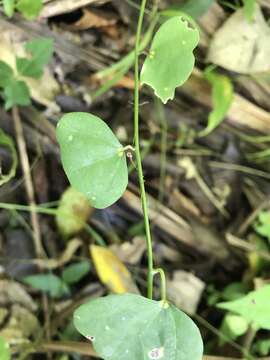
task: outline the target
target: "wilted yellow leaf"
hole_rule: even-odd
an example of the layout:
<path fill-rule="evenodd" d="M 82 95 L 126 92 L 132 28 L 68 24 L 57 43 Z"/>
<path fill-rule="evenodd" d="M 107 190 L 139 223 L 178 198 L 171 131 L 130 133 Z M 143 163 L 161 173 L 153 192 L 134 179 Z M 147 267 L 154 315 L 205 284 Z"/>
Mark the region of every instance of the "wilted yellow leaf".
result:
<path fill-rule="evenodd" d="M 96 270 L 101 281 L 104 284 L 113 292 L 119 294 L 128 292 L 137 293 L 139 292 L 137 288 L 132 279 L 131 275 L 129 271 L 126 267 L 110 249 L 104 247 L 92 245 L 90 247 L 90 251 Z"/>

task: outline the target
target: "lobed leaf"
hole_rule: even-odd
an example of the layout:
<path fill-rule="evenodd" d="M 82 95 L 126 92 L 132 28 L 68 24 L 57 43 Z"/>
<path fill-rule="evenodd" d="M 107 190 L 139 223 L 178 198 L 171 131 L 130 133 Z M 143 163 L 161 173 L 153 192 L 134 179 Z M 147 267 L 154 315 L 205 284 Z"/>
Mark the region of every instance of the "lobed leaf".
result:
<path fill-rule="evenodd" d="M 153 88 L 156 96 L 158 96 L 164 104 L 170 99 L 174 99 L 175 89 L 186 81 L 190 75 L 194 66 L 195 59 L 193 53 L 193 51 L 198 44 L 199 40 L 199 33 L 197 28 L 192 27 L 188 20 L 182 16 L 177 16 L 171 18 L 161 25 L 154 37 L 149 54 L 144 63 L 141 72 L 141 83 L 146 84 Z"/>
<path fill-rule="evenodd" d="M 13 72 L 12 68 L 5 62 L 1 60 L 0 61 L 0 87 L 4 88 L 4 87 L 8 85 L 11 80 L 12 80 L 14 75 Z"/>
<path fill-rule="evenodd" d="M 4 91 L 5 105 L 5 109 L 7 110 L 11 109 L 14 105 L 25 106 L 30 105 L 31 101 L 29 88 L 28 87 L 24 81 L 20 81 L 15 79 L 16 78 L 12 78 L 9 82 L 9 83 L 5 85 Z"/>
<path fill-rule="evenodd" d="M 36 18 L 39 14 L 42 8 L 42 0 L 19 0 L 16 5 L 16 8 L 22 13 L 24 17 L 30 20 L 32 20 Z"/>
<path fill-rule="evenodd" d="M 49 38 L 40 38 L 26 43 L 25 49 L 31 54 L 31 58 L 22 58 L 16 57 L 16 66 L 19 73 L 24 76 L 35 78 L 40 78 L 42 75 L 44 66 L 48 64 L 53 54 L 53 40 Z"/>
<path fill-rule="evenodd" d="M 64 115 L 57 125 L 57 138 L 60 145 L 62 163 L 67 176 L 72 186 L 76 189 L 84 194 L 95 208 L 104 208 L 109 206 L 115 202 L 121 197 L 127 186 L 128 180 L 128 174 L 125 154 L 122 146 L 106 123 L 99 118 L 91 114 L 79 112 L 80 113 L 71 113 Z"/>
<path fill-rule="evenodd" d="M 75 326 L 80 333 L 93 342 L 93 346 L 99 356 L 106 360 L 132 360 L 149 359 L 178 360 L 202 360 L 203 346 L 201 336 L 199 330 L 190 318 L 174 306 L 162 301 L 159 302 L 147 299 L 141 296 L 132 294 L 125 294 L 123 295 L 111 295 L 91 301 L 81 306 L 75 311 L 74 318 L 74 322 Z"/>
<path fill-rule="evenodd" d="M 270 285 L 267 285 L 255 291 L 253 291 L 241 298 L 233 301 L 221 303 L 217 305 L 220 308 L 231 311 L 242 316 L 246 320 L 254 326 L 263 329 L 270 330 Z"/>

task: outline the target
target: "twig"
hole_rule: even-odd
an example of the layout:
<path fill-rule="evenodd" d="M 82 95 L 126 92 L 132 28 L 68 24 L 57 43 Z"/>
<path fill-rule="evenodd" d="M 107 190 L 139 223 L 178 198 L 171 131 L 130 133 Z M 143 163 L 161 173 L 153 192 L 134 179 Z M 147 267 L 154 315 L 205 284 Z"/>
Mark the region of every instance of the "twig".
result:
<path fill-rule="evenodd" d="M 12 114 L 14 123 L 15 130 L 17 143 L 21 162 L 22 169 L 25 180 L 25 185 L 28 201 L 31 208 L 36 206 L 34 193 L 34 189 L 32 180 L 31 176 L 29 159 L 27 153 L 26 145 L 23 133 L 23 129 L 18 109 L 15 105 L 12 110 Z M 46 256 L 45 252 L 43 248 L 41 238 L 41 234 L 39 224 L 38 214 L 32 208 L 31 210 L 30 215 L 33 232 L 33 238 L 35 247 L 36 255 L 37 257 L 42 258 Z"/>
<path fill-rule="evenodd" d="M 15 105 L 12 109 L 12 115 L 15 129 L 16 137 L 22 169 L 25 181 L 25 185 L 28 201 L 30 208 L 30 217 L 33 230 L 33 239 L 35 248 L 36 256 L 41 259 L 46 258 L 46 254 L 42 244 L 40 227 L 39 224 L 39 220 L 37 212 L 33 209 L 36 207 L 34 189 L 31 174 L 29 158 L 28 157 L 26 145 L 24 137 L 22 124 L 18 108 Z M 42 302 L 45 319 L 45 325 L 46 337 L 49 341 L 50 337 L 50 320 L 48 298 L 44 293 L 42 297 Z"/>
<path fill-rule="evenodd" d="M 54 342 L 45 342 L 40 345 L 34 352 L 50 352 L 71 353 L 75 353 L 88 356 L 97 357 L 97 355 L 93 349 L 92 345 L 88 343 L 84 342 L 78 342 L 66 341 L 64 342 L 56 341 Z M 205 356 L 204 355 L 203 360 L 239 360 L 238 358 L 234 358 L 214 356 Z M 264 358 L 260 358 L 257 360 L 270 360 L 270 357 L 266 357 Z"/>

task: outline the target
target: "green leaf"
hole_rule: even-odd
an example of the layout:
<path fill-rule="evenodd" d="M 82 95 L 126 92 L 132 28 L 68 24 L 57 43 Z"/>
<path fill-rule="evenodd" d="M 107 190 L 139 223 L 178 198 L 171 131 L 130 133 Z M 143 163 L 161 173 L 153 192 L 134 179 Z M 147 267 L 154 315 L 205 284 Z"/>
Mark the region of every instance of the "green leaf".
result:
<path fill-rule="evenodd" d="M 57 211 L 56 218 L 56 222 L 59 229 L 62 235 L 69 237 L 78 233 L 85 228 L 86 223 L 91 213 L 94 209 L 90 205 L 88 200 L 85 195 L 71 187 L 68 187 L 63 193 L 61 197 Z"/>
<path fill-rule="evenodd" d="M 14 106 L 14 105 L 25 106 L 30 105 L 31 101 L 30 96 L 30 92 L 28 87 L 24 81 L 19 81 L 15 79 L 13 79 L 5 86 L 4 91 L 5 105 L 5 109 L 8 110 Z"/>
<path fill-rule="evenodd" d="M 215 0 L 189 0 L 184 3 L 178 5 L 174 5 L 167 8 L 163 11 L 161 13 L 162 16 L 169 17 L 180 15 L 184 13 L 185 13 L 196 19 L 197 18 L 201 17 L 204 13 L 206 13 L 214 1 Z"/>
<path fill-rule="evenodd" d="M 270 339 L 261 339 L 256 342 L 253 347 L 253 351 L 257 353 L 262 356 L 267 356 L 269 354 L 270 350 Z"/>
<path fill-rule="evenodd" d="M 79 112 L 80 113 L 71 113 L 64 115 L 58 124 L 56 133 L 58 141 L 60 145 L 61 157 L 64 169 L 70 182 L 73 187 L 84 194 L 89 200 L 93 207 L 102 209 L 109 206 L 115 202 L 121 197 L 127 186 L 128 180 L 128 174 L 125 153 L 122 146 L 117 139 L 109 127 L 99 118 L 91 114 Z"/>
<path fill-rule="evenodd" d="M 174 99 L 175 89 L 186 81 L 190 75 L 194 66 L 195 59 L 193 53 L 194 48 L 198 45 L 199 39 L 199 33 L 197 28 L 193 28 L 188 20 L 182 16 L 178 16 L 170 19 L 163 23 L 155 35 L 151 47 L 149 54 L 146 59 L 142 68 L 141 75 L 141 83 L 146 84 L 153 88 L 156 96 L 158 96 L 164 104 L 170 99 Z"/>
<path fill-rule="evenodd" d="M 42 8 L 42 0 L 19 0 L 16 5 L 17 10 L 20 11 L 25 18 L 31 20 L 35 19 L 39 14 Z"/>
<path fill-rule="evenodd" d="M 48 64 L 52 57 L 53 53 L 54 44 L 52 39 L 48 38 L 41 38 L 28 42 L 24 48 L 31 54 L 31 59 L 26 58 L 22 58 L 16 57 L 16 66 L 19 73 L 24 76 L 35 78 L 40 78 L 42 75 L 44 66 Z"/>
<path fill-rule="evenodd" d="M 226 336 L 227 339 L 221 338 L 220 339 L 220 345 L 223 345 L 225 342 L 234 340 L 240 336 L 241 336 L 246 333 L 249 327 L 248 323 L 245 319 L 238 315 L 231 314 L 227 314 L 224 318 L 220 329 L 221 333 Z"/>
<path fill-rule="evenodd" d="M 270 212 L 268 211 L 261 211 L 258 216 L 257 224 L 256 222 L 254 226 L 254 227 L 257 233 L 263 236 L 268 238 L 269 241 L 270 239 Z"/>
<path fill-rule="evenodd" d="M 79 307 L 74 314 L 74 322 L 75 326 L 79 332 L 93 342 L 94 347 L 99 356 L 106 360 L 127 360 L 149 359 L 178 360 L 202 360 L 203 346 L 201 336 L 199 330 L 190 318 L 174 306 L 162 301 L 159 302 L 147 299 L 141 296 L 132 294 L 125 294 L 123 295 L 111 295 L 91 301 Z"/>
<path fill-rule="evenodd" d="M 62 278 L 65 283 L 72 284 L 76 283 L 82 279 L 90 270 L 90 266 L 89 261 L 82 261 L 75 264 L 70 265 L 65 268 L 62 273 Z"/>
<path fill-rule="evenodd" d="M 8 343 L 5 340 L 5 339 L 0 336 L 0 359 L 3 360 L 9 360 L 11 359 L 11 355 Z"/>
<path fill-rule="evenodd" d="M 13 78 L 13 71 L 11 67 L 6 63 L 5 62 L 0 60 L 0 87 L 4 88 L 4 87 L 8 85 L 9 83 Z"/>
<path fill-rule="evenodd" d="M 227 76 L 221 75 L 213 72 L 212 67 L 209 68 L 205 72 L 205 77 L 212 86 L 212 99 L 213 109 L 210 113 L 208 117 L 208 122 L 207 126 L 204 130 L 200 132 L 200 136 L 205 136 L 212 132 L 222 121 L 226 115 L 229 110 L 233 100 L 233 86 L 230 80 Z"/>
<path fill-rule="evenodd" d="M 246 294 L 248 290 L 247 286 L 243 283 L 237 282 L 235 282 L 228 285 L 224 288 L 222 292 L 222 296 L 223 300 L 232 301 L 230 300 L 235 300 L 242 297 Z"/>
<path fill-rule="evenodd" d="M 10 152 L 12 159 L 12 164 L 7 174 L 4 174 L 0 173 L 0 186 L 6 183 L 15 176 L 18 160 L 16 151 L 14 143 L 12 139 L 12 138 L 5 134 L 3 130 L 1 128 L 0 130 L 0 145 L 6 147 Z"/>
<path fill-rule="evenodd" d="M 256 0 L 243 0 L 244 6 L 244 13 L 248 21 L 252 22 L 252 21 L 254 18 L 256 7 Z"/>
<path fill-rule="evenodd" d="M 3 0 L 3 4 L 4 12 L 6 15 L 6 16 L 11 17 L 13 16 L 15 7 L 15 0 Z"/>
<path fill-rule="evenodd" d="M 69 289 L 68 287 L 59 277 L 52 274 L 36 274 L 38 275 L 33 275 L 25 277 L 23 280 L 26 284 L 30 285 L 34 288 L 47 293 L 52 297 L 58 298 L 64 295 L 70 294 L 69 293 Z"/>
<path fill-rule="evenodd" d="M 241 298 L 233 301 L 221 303 L 217 305 L 220 308 L 225 309 L 240 315 L 247 321 L 257 328 L 265 329 L 270 330 L 270 285 L 267 285 L 255 291 L 253 291 Z"/>

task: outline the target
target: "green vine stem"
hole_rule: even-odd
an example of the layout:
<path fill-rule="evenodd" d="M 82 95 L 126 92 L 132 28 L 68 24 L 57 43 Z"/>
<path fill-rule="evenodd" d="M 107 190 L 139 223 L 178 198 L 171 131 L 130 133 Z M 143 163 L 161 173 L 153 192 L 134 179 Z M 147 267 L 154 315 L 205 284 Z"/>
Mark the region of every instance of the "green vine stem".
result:
<path fill-rule="evenodd" d="M 147 248 L 148 264 L 147 287 L 147 294 L 148 298 L 152 299 L 153 295 L 153 258 L 152 243 L 150 226 L 147 203 L 145 188 L 144 183 L 143 173 L 140 149 L 139 124 L 139 64 L 140 42 L 141 33 L 144 14 L 146 4 L 147 0 L 142 0 L 140 8 L 140 12 L 138 22 L 136 35 L 135 52 L 134 50 L 135 57 L 134 76 L 135 80 L 134 99 L 134 131 L 135 151 L 137 163 L 137 168 L 140 186 L 141 198 L 144 220 L 146 235 Z"/>
<path fill-rule="evenodd" d="M 160 275 L 161 287 L 161 298 L 164 303 L 167 302 L 166 289 L 166 278 L 165 273 L 162 268 L 157 268 L 153 270 L 153 275 L 154 277 L 157 273 L 158 274 Z"/>

